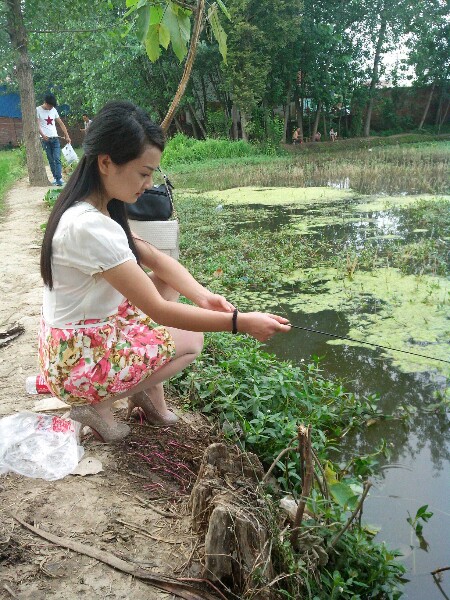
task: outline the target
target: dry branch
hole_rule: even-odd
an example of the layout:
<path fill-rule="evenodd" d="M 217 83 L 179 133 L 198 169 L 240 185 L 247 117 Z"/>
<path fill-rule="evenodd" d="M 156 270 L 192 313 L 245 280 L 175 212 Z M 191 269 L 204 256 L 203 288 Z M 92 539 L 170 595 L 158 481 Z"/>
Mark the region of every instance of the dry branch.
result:
<path fill-rule="evenodd" d="M 270 467 L 264 476 L 261 482 L 262 483 L 266 483 L 273 470 L 281 458 L 292 449 L 294 443 L 297 439 L 297 437 L 296 437 L 291 440 L 286 448 L 282 450 L 274 460 Z"/>
<path fill-rule="evenodd" d="M 292 531 L 291 536 L 291 543 L 295 548 L 298 538 L 299 532 L 299 528 L 301 524 L 307 499 L 310 493 L 312 485 L 314 469 L 314 465 L 312 456 L 311 439 L 311 424 L 307 428 L 302 425 L 300 425 L 298 429 L 298 434 L 300 450 L 300 454 L 304 468 L 304 477 L 302 480 L 302 493 Z"/>
<path fill-rule="evenodd" d="M 24 527 L 39 536 L 53 543 L 93 558 L 116 569 L 140 579 L 144 580 L 151 585 L 157 588 L 173 594 L 186 600 L 217 600 L 217 597 L 205 591 L 196 589 L 182 582 L 167 576 L 163 577 L 153 574 L 141 568 L 119 558 L 110 553 L 97 549 L 90 545 L 86 545 L 67 538 L 63 538 L 37 528 L 27 523 L 14 514 L 10 513 L 12 517 Z"/>
<path fill-rule="evenodd" d="M 25 332 L 25 328 L 21 325 L 17 324 L 14 324 L 5 331 L 0 331 L 0 347 L 6 346 L 6 345 Z"/>

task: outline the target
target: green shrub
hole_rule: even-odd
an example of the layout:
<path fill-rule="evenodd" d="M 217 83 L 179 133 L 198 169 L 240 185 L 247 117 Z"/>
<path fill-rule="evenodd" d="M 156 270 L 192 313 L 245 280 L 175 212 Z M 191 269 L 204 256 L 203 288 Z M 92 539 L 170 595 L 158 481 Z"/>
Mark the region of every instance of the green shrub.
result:
<path fill-rule="evenodd" d="M 260 343 L 250 338 L 222 333 L 207 334 L 205 348 L 200 359 L 188 370 L 171 379 L 171 384 L 189 404 L 207 414 L 214 413 L 223 425 L 223 430 L 242 448 L 256 453 L 267 466 L 296 438 L 298 424 L 312 424 L 314 452 L 324 461 L 331 440 L 338 441 L 348 428 L 366 422 L 369 417 L 377 414 L 375 397 L 359 398 L 345 391 L 339 382 L 324 379 L 316 362 L 299 368 L 263 351 Z M 326 567 L 317 572 L 317 565 L 306 565 L 286 542 L 281 540 L 278 529 L 273 530 L 274 547 L 279 571 L 292 573 L 292 580 L 281 584 L 283 596 L 292 600 L 307 595 L 299 595 L 302 586 L 320 595 L 314 597 L 349 599 L 374 597 L 399 598 L 400 577 L 406 569 L 395 560 L 399 554 L 373 542 L 372 535 L 355 522 L 341 538 L 328 557 Z M 349 464 L 345 474 L 327 460 L 326 467 L 331 498 L 325 499 L 317 488 L 313 489 L 308 504 L 309 513 L 316 516 L 305 521 L 301 532 L 316 535 L 317 543 L 324 549 L 343 528 L 350 511 L 354 510 L 362 491 L 363 479 L 372 474 L 376 456 L 387 451 L 382 443 L 371 456 L 359 457 L 351 476 Z M 280 488 L 299 497 L 302 491 L 301 466 L 298 451 L 294 449 L 277 463 L 274 473 Z M 278 495 L 272 485 L 272 496 Z"/>

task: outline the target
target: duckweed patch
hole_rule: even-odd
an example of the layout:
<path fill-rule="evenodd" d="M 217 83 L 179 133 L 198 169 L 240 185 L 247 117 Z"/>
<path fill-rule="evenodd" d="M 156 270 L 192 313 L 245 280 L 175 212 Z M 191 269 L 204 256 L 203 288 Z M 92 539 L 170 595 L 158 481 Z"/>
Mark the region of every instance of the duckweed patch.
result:
<path fill-rule="evenodd" d="M 201 197 L 183 198 L 179 208 L 188 212 L 190 221 L 184 228 L 182 251 L 188 266 L 210 289 L 225 295 L 242 310 L 265 310 L 279 313 L 283 306 L 293 311 L 312 313 L 328 310 L 340 311 L 350 323 L 349 337 L 441 358 L 450 355 L 449 295 L 448 270 L 448 243 L 444 242 L 450 226 L 449 196 L 374 198 L 365 206 L 369 213 L 363 214 L 358 199 L 336 190 L 328 190 L 324 203 L 308 204 L 305 195 L 299 195 L 299 206 L 276 205 L 273 201 L 274 191 L 258 188 L 249 192 L 248 204 L 236 205 L 239 189 L 220 197 L 223 210 L 215 210 L 218 201 Z M 394 365 L 404 372 L 423 372 L 432 369 L 444 374 L 448 371 L 443 363 L 426 361 L 398 353 L 387 352 Z M 269 194 L 268 204 L 251 205 L 255 195 Z M 200 247 L 195 243 L 200 234 L 203 240 Z M 382 208 L 384 212 L 375 212 L 374 208 Z M 318 197 L 310 190 L 313 199 Z"/>
<path fill-rule="evenodd" d="M 345 313 L 350 324 L 349 337 L 372 343 L 427 355 L 431 357 L 448 359 L 450 355 L 450 282 L 442 277 L 404 275 L 398 269 L 375 269 L 371 272 L 355 272 L 352 277 L 343 276 L 335 269 L 305 270 L 293 274 L 287 281 L 296 287 L 291 297 L 286 297 L 283 302 L 293 310 L 305 313 L 314 313 L 329 309 Z M 388 350 L 384 350 L 396 366 L 404 372 L 428 371 L 433 369 L 450 374 L 444 363 L 434 362 Z M 304 293 L 303 287 L 310 288 L 312 276 L 317 282 L 316 294 Z M 367 302 L 368 296 L 377 308 L 368 312 L 362 308 Z M 355 343 L 339 340 L 330 340 L 328 344 L 340 344 L 355 345 Z"/>
<path fill-rule="evenodd" d="M 327 187 L 309 187 L 305 188 L 287 187 L 238 187 L 224 190 L 215 190 L 199 194 L 200 197 L 209 198 L 223 204 L 232 204 L 247 205 L 256 204 L 269 206 L 278 205 L 309 205 L 318 203 L 335 202 L 340 199 L 342 200 L 351 198 L 355 196 L 354 192 L 347 190 L 339 190 Z"/>
<path fill-rule="evenodd" d="M 404 208 L 408 208 L 421 204 L 425 204 L 432 202 L 442 202 L 446 203 L 450 202 L 450 195 L 442 195 L 423 194 L 419 195 L 385 196 L 376 196 L 360 202 L 354 206 L 354 210 L 367 213 L 384 211 L 394 209 L 398 210 Z"/>

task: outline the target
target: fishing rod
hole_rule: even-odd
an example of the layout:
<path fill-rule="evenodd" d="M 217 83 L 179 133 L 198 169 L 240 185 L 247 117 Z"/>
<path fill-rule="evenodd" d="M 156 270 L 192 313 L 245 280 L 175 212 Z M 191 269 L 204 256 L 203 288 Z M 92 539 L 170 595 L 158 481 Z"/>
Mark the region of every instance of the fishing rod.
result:
<path fill-rule="evenodd" d="M 359 343 L 373 346 L 379 348 L 388 349 L 394 351 L 408 354 L 413 355 L 419 357 L 442 362 L 450 364 L 450 360 L 441 359 L 417 353 L 403 350 L 396 348 L 384 346 L 377 344 L 338 335 L 310 328 L 300 326 L 289 323 L 290 327 L 323 335 L 343 340 L 346 340 Z"/>

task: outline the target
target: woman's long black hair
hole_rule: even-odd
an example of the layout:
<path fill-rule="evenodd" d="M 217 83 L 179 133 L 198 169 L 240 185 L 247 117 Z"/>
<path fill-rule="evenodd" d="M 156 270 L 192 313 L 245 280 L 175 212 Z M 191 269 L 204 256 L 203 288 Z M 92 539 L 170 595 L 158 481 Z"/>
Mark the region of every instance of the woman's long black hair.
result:
<path fill-rule="evenodd" d="M 84 154 L 57 200 L 48 220 L 42 247 L 40 264 L 42 277 L 45 285 L 52 289 L 53 281 L 51 264 L 52 256 L 52 240 L 61 217 L 68 208 L 92 195 L 101 195 L 102 188 L 97 159 L 100 154 L 107 154 L 116 165 L 123 165 L 139 157 L 147 146 L 154 146 L 163 152 L 165 141 L 161 127 L 153 123 L 145 111 L 130 102 L 122 101 L 114 101 L 106 104 L 95 117 L 87 130 L 83 146 Z M 125 204 L 121 201 L 113 199 L 108 204 L 108 210 L 112 219 L 122 226 L 127 236 L 129 245 L 138 262 L 140 262 L 137 248 L 132 237 L 126 213 Z"/>

